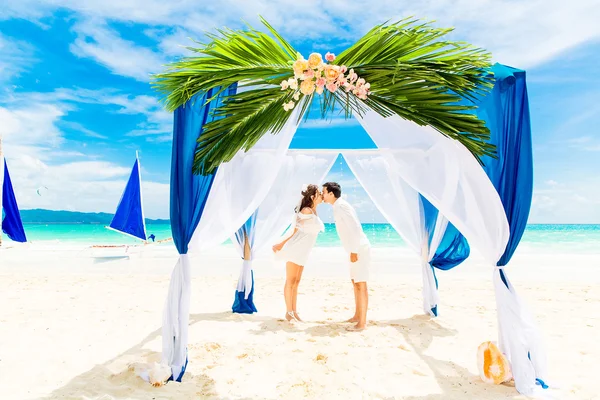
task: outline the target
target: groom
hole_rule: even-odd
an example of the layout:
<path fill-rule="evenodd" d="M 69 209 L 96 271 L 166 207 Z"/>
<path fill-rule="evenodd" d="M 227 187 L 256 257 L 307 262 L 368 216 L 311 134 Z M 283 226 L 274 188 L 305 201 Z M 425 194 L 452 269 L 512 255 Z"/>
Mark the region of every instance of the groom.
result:
<path fill-rule="evenodd" d="M 370 253 L 370 244 L 362 229 L 362 226 L 353 207 L 348 202 L 341 198 L 341 188 L 339 184 L 334 182 L 328 182 L 323 185 L 323 201 L 332 205 L 337 231 L 345 251 L 349 253 L 350 269 L 350 274 L 354 289 L 355 301 L 355 314 L 349 321 L 357 324 L 348 330 L 363 330 L 366 326 L 366 319 L 368 304 L 367 282 L 369 275 Z"/>

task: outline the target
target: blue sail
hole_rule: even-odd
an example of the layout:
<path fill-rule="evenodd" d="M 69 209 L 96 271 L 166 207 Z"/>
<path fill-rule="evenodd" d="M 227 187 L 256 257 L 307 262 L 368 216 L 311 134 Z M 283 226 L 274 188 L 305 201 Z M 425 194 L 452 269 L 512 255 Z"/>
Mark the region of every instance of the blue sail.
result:
<path fill-rule="evenodd" d="M 11 240 L 23 243 L 27 241 L 23 225 L 13 189 L 6 161 L 5 159 L 4 166 L 4 176 L 2 192 L 2 208 L 4 212 L 4 217 L 2 220 L 2 230 Z M 0 217 L 2 214 L 0 211 Z"/>
<path fill-rule="evenodd" d="M 146 236 L 145 221 L 143 212 L 141 186 L 141 179 L 139 161 L 137 157 L 131 173 L 131 174 L 112 221 L 109 227 L 114 230 L 133 236 L 142 240 L 147 240 Z"/>

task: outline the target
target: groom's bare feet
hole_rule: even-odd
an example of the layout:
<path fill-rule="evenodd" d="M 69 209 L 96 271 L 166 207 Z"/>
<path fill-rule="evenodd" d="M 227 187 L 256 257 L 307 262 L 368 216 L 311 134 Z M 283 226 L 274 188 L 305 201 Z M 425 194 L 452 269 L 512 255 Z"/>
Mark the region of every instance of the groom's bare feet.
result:
<path fill-rule="evenodd" d="M 357 323 L 359 322 L 359 318 L 355 316 L 353 316 L 353 317 L 345 321 L 347 323 Z"/>
<path fill-rule="evenodd" d="M 351 327 L 347 328 L 348 331 L 357 332 L 362 331 L 366 329 L 366 325 L 362 324 L 357 324 Z"/>

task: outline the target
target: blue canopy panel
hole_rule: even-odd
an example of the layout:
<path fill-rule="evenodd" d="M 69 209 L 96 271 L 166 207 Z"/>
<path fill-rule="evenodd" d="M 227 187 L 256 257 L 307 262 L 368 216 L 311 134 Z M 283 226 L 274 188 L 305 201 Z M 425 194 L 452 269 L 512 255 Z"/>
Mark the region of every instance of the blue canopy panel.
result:
<path fill-rule="evenodd" d="M 455 267 L 467 259 L 470 254 L 470 247 L 466 239 L 458 230 L 455 226 L 448 222 L 444 235 L 436 250 L 435 254 L 430 263 L 432 267 L 442 270 L 449 270 Z M 435 225 L 439 212 L 429 201 L 420 195 L 422 201 L 426 234 L 428 234 L 428 245 L 431 245 L 434 233 Z"/>
<path fill-rule="evenodd" d="M 497 265 L 504 266 L 509 262 L 521 239 L 525 229 L 531 206 L 533 190 L 533 164 L 531 131 L 529 107 L 525 71 L 496 63 L 492 68 L 496 81 L 493 90 L 486 96 L 477 101 L 476 115 L 485 122 L 490 131 L 490 142 L 497 147 L 497 158 L 483 157 L 484 169 L 497 191 L 504 207 L 510 228 L 510 237 L 506 250 Z"/>
<path fill-rule="evenodd" d="M 132 171 L 125 189 L 114 216 L 109 226 L 115 230 L 135 237 L 142 240 L 147 240 L 142 204 L 141 180 L 139 164 L 139 160 L 136 158 Z"/>
<path fill-rule="evenodd" d="M 7 164 L 5 159 L 4 166 L 4 176 L 2 192 L 2 209 L 4 215 L 2 221 L 2 230 L 11 240 L 23 243 L 27 241 L 22 221 L 11 181 Z"/>

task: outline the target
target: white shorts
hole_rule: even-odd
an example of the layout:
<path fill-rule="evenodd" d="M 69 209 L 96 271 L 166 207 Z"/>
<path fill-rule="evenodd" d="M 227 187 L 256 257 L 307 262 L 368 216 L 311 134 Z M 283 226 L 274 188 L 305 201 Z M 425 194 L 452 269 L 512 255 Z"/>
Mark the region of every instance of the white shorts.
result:
<path fill-rule="evenodd" d="M 350 274 L 351 278 L 355 283 L 362 282 L 367 282 L 369 279 L 369 274 L 371 258 L 371 251 L 370 246 L 362 246 L 359 251 L 358 255 L 358 259 L 355 263 L 349 262 L 350 266 Z"/>

